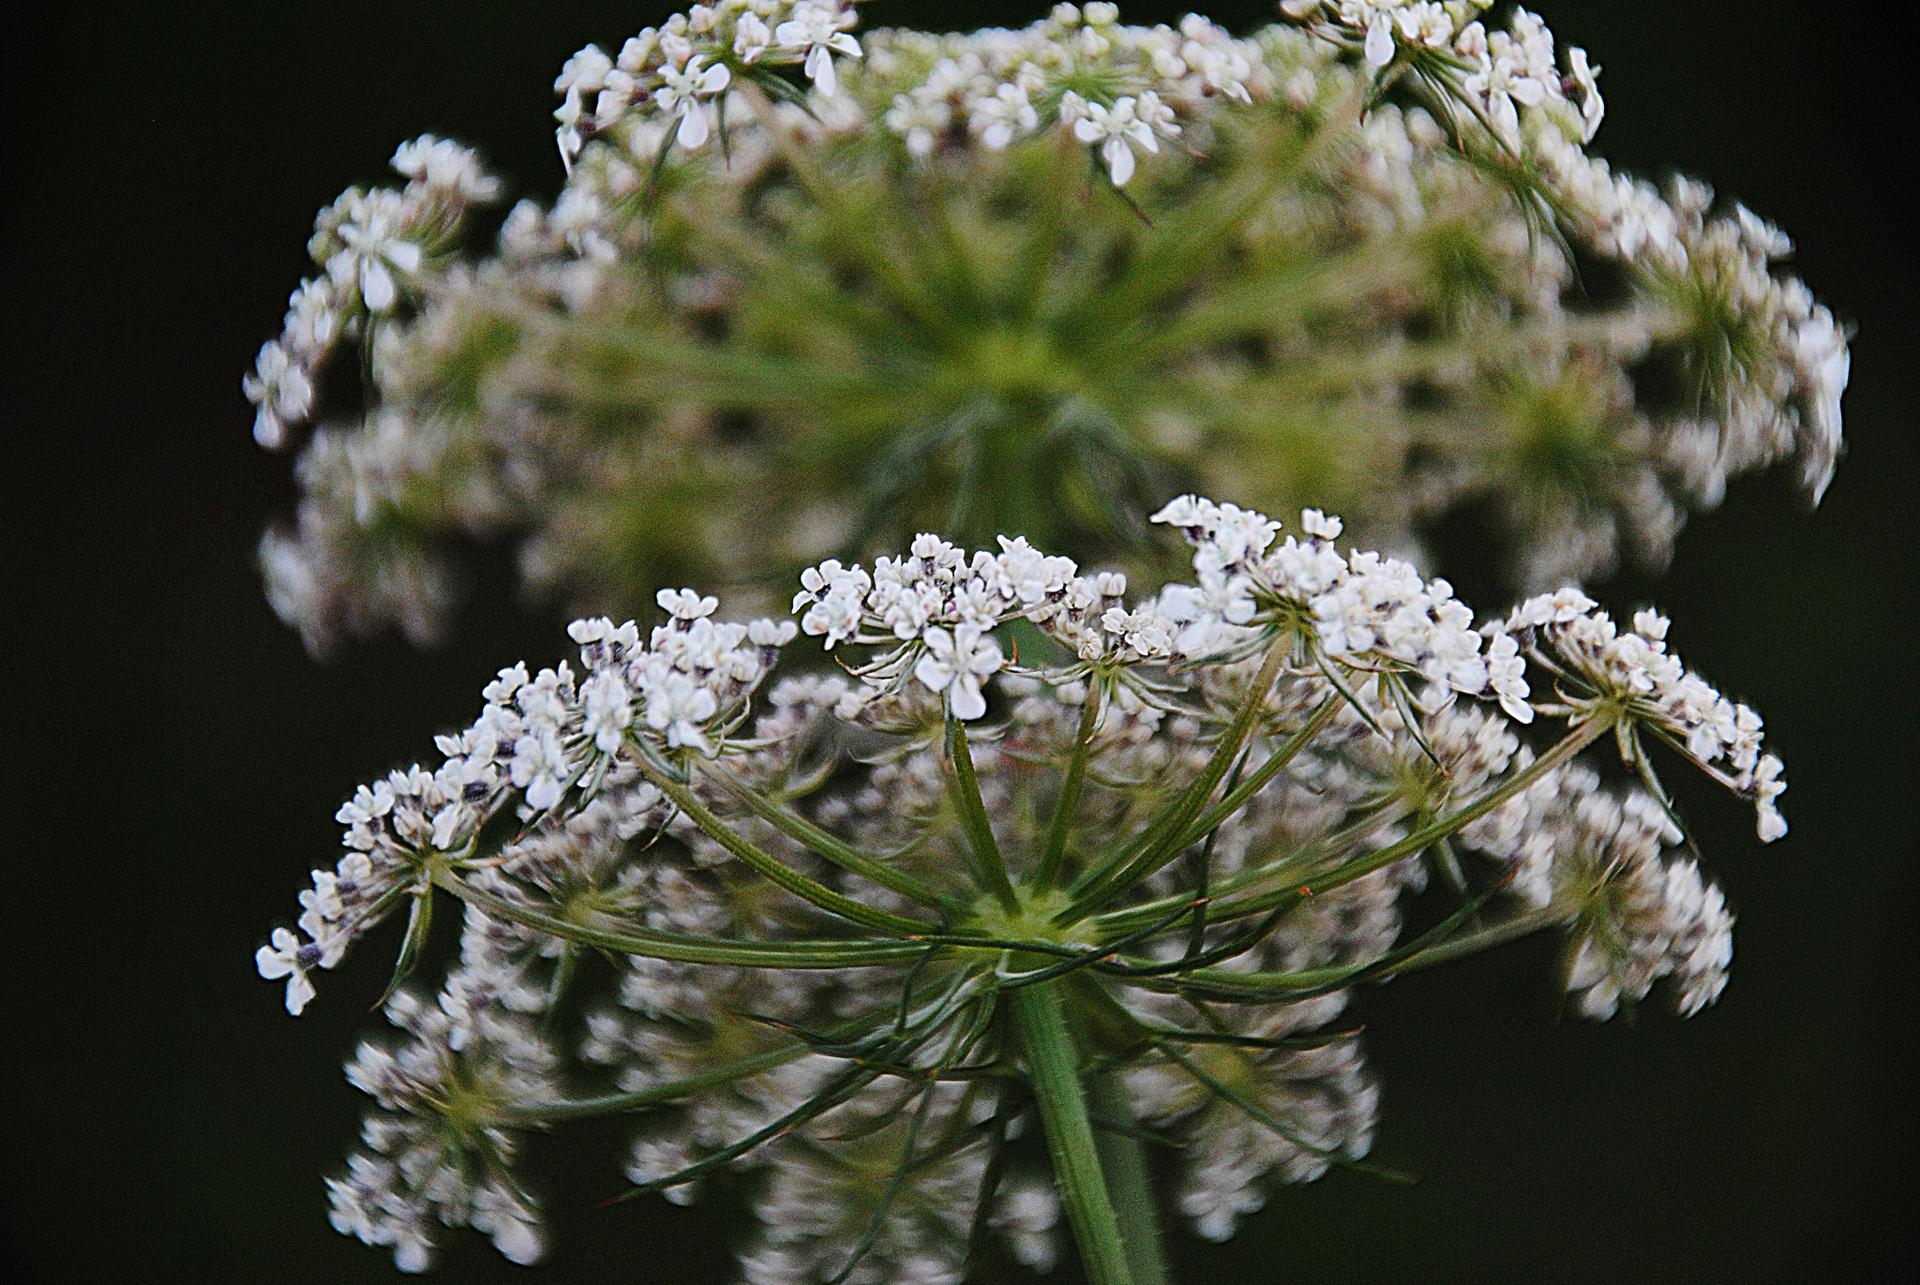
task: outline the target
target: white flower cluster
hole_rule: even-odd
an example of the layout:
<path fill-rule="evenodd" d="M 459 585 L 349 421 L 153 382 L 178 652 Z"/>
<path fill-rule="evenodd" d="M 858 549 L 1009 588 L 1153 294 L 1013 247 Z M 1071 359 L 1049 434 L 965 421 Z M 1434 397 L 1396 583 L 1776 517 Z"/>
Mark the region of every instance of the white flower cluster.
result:
<path fill-rule="evenodd" d="M 911 82 L 892 90 L 882 120 L 915 157 L 927 157 L 941 146 L 972 137 L 990 151 L 1002 151 L 1023 138 L 1056 127 L 1094 150 L 1115 187 L 1124 187 L 1135 173 L 1139 156 L 1157 154 L 1161 141 L 1181 138 L 1180 114 L 1192 115 L 1213 97 L 1247 104 L 1271 88 L 1258 45 L 1237 39 L 1200 15 L 1188 15 L 1177 28 L 1131 26 L 1120 23 L 1116 4 L 1056 5 L 1049 17 L 1019 31 L 989 30 L 969 35 L 935 36 L 906 32 L 877 33 L 871 42 L 877 78 Z"/>
<path fill-rule="evenodd" d="M 261 348 L 254 372 L 243 379 L 243 392 L 256 409 L 254 436 L 262 446 L 276 450 L 291 444 L 291 430 L 309 419 L 315 408 L 315 380 L 335 345 L 362 333 L 370 319 L 387 316 L 426 287 L 426 276 L 453 246 L 469 208 L 498 198 L 500 182 L 483 170 L 472 150 L 425 134 L 399 147 L 390 164 L 408 181 L 403 188 L 350 189 L 317 214 L 308 252 L 322 274 L 302 281 L 291 297 L 281 335 Z"/>
<path fill-rule="evenodd" d="M 1424 525 L 1469 500 L 1489 500 L 1516 532 L 1516 578 L 1530 589 L 1609 571 L 1627 553 L 1652 566 L 1669 556 L 1688 509 L 1717 504 L 1730 476 L 1793 456 L 1816 497 L 1834 471 L 1849 364 L 1845 327 L 1781 268 L 1785 236 L 1696 182 L 1657 187 L 1617 173 L 1585 149 L 1600 103 L 1579 49 L 1555 72 L 1553 35 L 1524 10 L 1498 31 L 1475 19 L 1481 6 L 1364 0 L 1293 5 L 1286 23 L 1238 39 L 1192 15 L 1176 26 L 1126 26 L 1111 5 L 1064 6 L 1030 28 L 944 35 L 878 30 L 854 42 L 847 6 L 758 0 L 697 7 L 630 41 L 618 58 L 583 49 L 560 77 L 569 178 L 551 209 L 521 201 L 502 226 L 497 253 L 469 265 L 451 253 L 460 213 L 497 190 L 464 149 L 428 137 L 398 151 L 405 189 L 351 190 L 319 217 L 318 263 L 245 384 L 262 440 L 288 446 L 318 413 L 317 379 L 330 352 L 359 345 L 373 375 L 372 404 L 360 423 L 323 425 L 303 457 L 297 524 L 262 541 L 271 601 L 316 649 L 397 623 L 415 640 L 432 639 L 454 596 L 446 564 L 468 538 L 520 540 L 523 579 L 595 610 L 631 600 L 662 531 L 698 530 L 674 550 L 737 582 L 738 505 L 705 503 L 700 487 L 755 494 L 774 469 L 761 428 L 823 441 L 874 430 L 870 395 L 902 409 L 894 443 L 996 387 L 965 355 L 1005 340 L 949 285 L 975 278 L 1073 323 L 1027 339 L 1119 432 L 1124 452 L 1203 485 L 1250 485 L 1271 504 L 1337 503 L 1375 545 L 1417 552 Z M 1048 137 L 1082 149 L 1157 223 L 1222 185 L 1247 184 L 1243 216 L 1172 297 L 1113 288 L 1113 265 L 1157 261 L 1141 221 L 1088 219 L 1061 233 L 1058 272 L 1000 284 L 992 263 L 954 269 L 905 230 L 934 178 L 983 245 L 1038 236 L 1058 200 L 1042 166 L 1002 155 Z M 835 497 L 786 468 L 769 529 L 795 563 L 839 552 Z M 888 231 L 852 254 L 824 189 L 885 173 L 859 187 Z M 1325 323 L 1261 303 L 1261 265 L 1299 260 Z M 659 497 L 669 476 L 680 486 L 671 519 L 624 521 L 631 489 Z M 1256 199 L 1280 141 L 1298 135 L 1310 162 Z M 1577 282 L 1562 243 L 1623 268 L 1601 291 Z M 639 298 L 623 265 L 644 254 L 663 288 Z M 887 385 L 858 397 L 800 395 L 843 379 Z M 805 297 L 821 302 L 775 328 L 755 322 Z M 688 155 L 725 121 L 729 148 Z M 799 345 L 773 353 L 758 340 L 776 328 Z M 1110 511 L 1136 512 L 1137 496 L 1105 495 Z M 1153 377 L 1121 380 L 1137 352 Z M 788 82 L 799 62 L 816 77 L 811 90 Z M 925 337 L 909 313 L 945 319 Z M 593 407 L 621 407 L 619 434 Z M 723 431 L 743 409 L 755 433 Z M 687 349 L 687 332 L 728 337 Z"/>
<path fill-rule="evenodd" d="M 1651 608 L 1636 613 L 1630 629 L 1622 629 L 1581 591 L 1568 589 L 1524 601 L 1505 621 L 1486 628 L 1496 645 L 1504 638 L 1514 639 L 1553 676 L 1566 709 L 1581 716 L 1611 708 L 1627 712 L 1635 723 L 1674 744 L 1729 787 L 1756 800 L 1758 835 L 1766 843 L 1782 838 L 1788 829 L 1775 801 L 1786 787 L 1781 759 L 1763 750 L 1763 720 L 1750 706 L 1730 700 L 1666 649 L 1669 620 Z"/>
<path fill-rule="evenodd" d="M 1321 1047 L 1297 1050 L 1280 1047 L 1251 1054 L 1239 1049 L 1196 1050 L 1193 1056 L 1218 1074 L 1254 1089 L 1259 1107 L 1272 1118 L 1287 1121 L 1290 1137 L 1265 1126 L 1236 1105 L 1223 1101 L 1175 1063 L 1143 1067 L 1129 1073 L 1129 1085 L 1143 1120 L 1177 1124 L 1189 1139 L 1191 1158 L 1182 1177 L 1178 1204 L 1197 1234 L 1212 1242 L 1230 1239 L 1240 1219 L 1266 1205 L 1273 1174 L 1288 1182 L 1313 1182 L 1337 1162 L 1360 1160 L 1371 1150 L 1380 1092 L 1354 1039 Z M 1339 995 L 1266 1010 L 1236 1025 L 1251 1039 L 1279 1040 L 1320 1029 L 1339 1015 L 1347 996 Z M 1162 1010 L 1179 1016 L 1184 1004 L 1169 1004 Z"/>
<path fill-rule="evenodd" d="M 990 1190 L 991 1148 L 1034 1123 L 1001 1082 L 1021 1064 L 995 1006 L 1036 975 L 1021 957 L 1078 969 L 1110 998 L 1101 1020 L 1134 1024 L 1144 1052 L 1116 1069 L 1126 1111 L 1180 1145 L 1179 1207 L 1202 1236 L 1226 1238 L 1278 1180 L 1303 1182 L 1368 1155 L 1380 1097 L 1354 1032 L 1333 1029 L 1361 981 L 1540 928 L 1564 935 L 1570 1006 L 1601 1019 L 1665 986 L 1682 1015 L 1711 1004 L 1725 986 L 1733 916 L 1690 856 L 1638 748 L 1641 733 L 1666 740 L 1763 804 L 1763 837 L 1775 837 L 1779 763 L 1760 749 L 1758 717 L 1727 701 L 1664 649 L 1665 619 L 1647 611 L 1621 632 L 1577 589 L 1539 597 L 1479 629 L 1446 587 L 1370 550 L 1337 551 L 1341 519 L 1308 510 L 1293 537 L 1260 512 L 1185 495 L 1159 514 L 1193 541 L 1196 579 L 1130 605 L 1121 576 L 1089 573 L 1018 538 L 974 554 L 930 533 L 870 568 L 827 562 L 804 572 L 793 623 L 716 624 L 717 602 L 688 589 L 660 593 L 661 626 L 575 621 L 580 664 L 502 670 L 474 727 L 439 739 L 442 767 L 394 773 L 341 808 L 348 854 L 303 894 L 302 937 L 281 928 L 257 959 L 297 1012 L 312 995 L 311 977 L 389 906 L 451 894 L 467 904 L 458 961 L 432 1004 L 402 990 L 388 1010 L 412 1041 L 358 1052 L 349 1077 L 377 1100 L 359 1151 L 330 1185 L 339 1229 L 424 1267 L 440 1225 L 474 1226 L 517 1262 L 541 1253 L 540 1217 L 510 1173 L 521 1132 L 572 1117 L 654 1107 L 626 1157 L 631 1181 L 686 1203 L 716 1169 L 757 1171 L 757 1232 L 740 1250 L 746 1279 L 959 1280 L 969 1227 L 997 1228 L 1026 1264 L 1054 1261 L 1062 1211 L 1049 1186 L 1017 1172 Z M 848 674 L 767 680 L 782 647 L 802 629 L 831 649 L 872 649 Z M 577 1040 L 547 1044 L 558 997 L 596 978 L 611 953 L 613 1004 L 588 1002 Z M 1610 730 L 1646 785 L 1611 786 L 1575 755 Z M 1012 905 L 996 904 L 961 851 L 983 852 L 982 824 L 1002 856 Z M 562 1062 L 572 1051 L 616 1092 L 580 1101 L 563 1093 Z M 1457 895 L 1440 926 L 1410 933 L 1404 899 Z M 993 632 L 1018 622 L 1037 654 L 1013 666 Z M 1529 693 L 1527 665 L 1550 676 L 1551 701 Z M 1009 941 L 1046 921 L 1044 940 Z M 997 694 L 997 726 L 977 726 Z"/>
<path fill-rule="evenodd" d="M 1495 697 L 1519 722 L 1531 721 L 1526 685 L 1515 645 L 1495 643 L 1483 653 L 1471 610 L 1456 599 L 1445 579 L 1424 580 L 1410 563 L 1357 549 L 1342 558 L 1332 543 L 1344 529 L 1340 520 L 1310 509 L 1302 514 L 1303 540 L 1290 536 L 1278 546 L 1270 546 L 1279 524 L 1255 512 L 1189 495 L 1179 498 L 1155 514 L 1153 520 L 1175 527 L 1195 546 L 1196 588 L 1168 591 L 1161 603 L 1180 625 L 1179 646 L 1187 654 L 1204 654 L 1234 646 L 1252 625 L 1280 619 L 1309 626 L 1318 655 L 1361 670 L 1390 669 L 1414 675 L 1438 689 Z"/>
<path fill-rule="evenodd" d="M 1533 852 L 1524 880 L 1538 884 L 1528 895 L 1580 910 L 1569 931 L 1568 991 L 1581 1015 L 1601 1021 L 1614 1015 L 1622 1004 L 1643 1001 L 1655 983 L 1667 978 L 1676 1011 L 1688 1017 L 1718 998 L 1724 988 L 1732 954 L 1732 918 L 1720 889 L 1705 881 L 1696 862 L 1682 855 L 1663 859 L 1664 849 L 1682 838 L 1661 806 L 1646 794 L 1618 796 L 1602 789 L 1593 771 L 1577 765 L 1556 776 L 1530 810 L 1531 821 L 1543 828 L 1528 840 Z"/>
<path fill-rule="evenodd" d="M 1776 277 L 1773 266 L 1791 252 L 1791 242 L 1783 232 L 1737 204 L 1730 216 L 1714 214 L 1714 191 L 1701 182 L 1675 178 L 1665 194 L 1651 183 L 1618 173 L 1557 130 L 1539 129 L 1529 135 L 1530 154 L 1549 178 L 1558 203 L 1583 240 L 1640 276 L 1657 305 L 1668 313 L 1659 330 L 1690 342 L 1689 379 L 1701 390 L 1713 390 L 1692 430 L 1676 434 L 1671 450 L 1679 479 L 1706 504 L 1718 503 L 1728 476 L 1799 453 L 1803 483 L 1817 500 L 1830 481 L 1842 448 L 1842 399 L 1851 372 L 1847 332 L 1799 279 Z"/>
<path fill-rule="evenodd" d="M 1566 73 L 1557 70 L 1553 36 L 1536 14 L 1517 9 L 1507 29 L 1490 31 L 1476 17 L 1492 4 L 1487 0 L 1282 0 L 1281 13 L 1334 39 L 1360 47 L 1369 66 L 1389 70 L 1399 57 L 1417 62 L 1422 54 L 1438 54 L 1428 74 L 1452 77 L 1482 119 L 1510 146 L 1520 144 L 1521 110 L 1565 102 L 1577 110 L 1581 141 L 1591 141 L 1605 110 L 1596 84 L 1599 71 L 1580 48 L 1569 49 Z"/>
<path fill-rule="evenodd" d="M 313 995 L 312 971 L 336 966 L 353 940 L 375 925 L 404 895 L 427 896 L 434 862 L 469 849 L 482 825 L 511 797 L 527 817 L 549 812 L 576 788 L 591 796 L 639 742 L 661 753 L 714 755 L 745 716 L 749 700 L 796 629 L 789 621 L 715 622 L 716 599 L 685 590 L 662 591 L 657 600 L 670 619 L 643 642 L 637 625 L 600 619 L 577 620 L 568 630 L 580 649 L 581 674 L 566 663 L 531 674 L 523 663 L 503 670 L 484 690 L 485 707 L 476 723 L 460 733 L 435 738 L 444 760 L 433 772 L 415 765 L 361 789 L 338 812 L 348 851 L 333 871 L 314 871 L 312 887 L 301 895 L 300 937 L 281 927 L 257 954 L 261 975 L 287 981 L 287 1008 L 296 1015 Z"/>
<path fill-rule="evenodd" d="M 486 1107 L 553 1097 L 556 1057 L 528 1018 L 501 1011 L 498 994 L 476 996 L 457 973 L 437 1005 L 401 991 L 386 1005 L 386 1016 L 408 1038 L 395 1047 L 372 1041 L 362 1044 L 346 1068 L 349 1081 L 373 1098 L 380 1109 L 367 1118 L 362 1133 L 363 1150 L 350 1154 L 346 1174 L 327 1180 L 334 1228 L 369 1245 L 389 1248 L 402 1272 L 426 1271 L 443 1227 L 467 1225 L 487 1235 L 510 1262 L 532 1264 L 544 1254 L 545 1242 L 538 1212 L 510 1172 L 519 1147 L 514 1133 L 487 1122 Z M 468 997 L 465 1007 L 448 1003 L 456 993 Z M 453 1112 L 454 1102 L 470 1113 L 464 1119 Z"/>
<path fill-rule="evenodd" d="M 672 15 L 659 28 L 649 27 L 627 40 L 615 58 L 590 44 L 568 60 L 553 88 L 564 100 L 555 114 L 560 152 L 570 167 L 591 135 L 612 129 L 637 112 L 671 126 L 676 144 L 691 151 L 704 147 L 712 133 L 712 118 L 734 80 L 736 71 L 799 64 L 819 95 L 832 99 L 837 91 L 836 57 L 860 59 L 861 45 L 848 31 L 856 22 L 850 0 L 721 0 Z"/>
<path fill-rule="evenodd" d="M 878 558 L 872 571 L 831 560 L 805 571 L 792 605 L 806 634 L 824 637 L 827 648 L 846 642 L 889 649 L 856 673 L 881 689 L 892 690 L 909 673 L 931 692 L 944 693 L 956 719 L 976 721 L 987 712 L 982 683 L 1002 669 L 1008 659 L 989 631 L 1015 618 L 1027 619 L 1064 646 L 1079 663 L 1113 669 L 1171 657 L 1175 623 L 1152 603 L 1125 607 L 1126 577 L 1110 572 L 1082 576 L 1072 559 L 1039 553 L 1023 538 L 1000 537 L 1000 552 L 977 551 L 971 555 L 935 535 L 921 534 L 904 557 Z"/>

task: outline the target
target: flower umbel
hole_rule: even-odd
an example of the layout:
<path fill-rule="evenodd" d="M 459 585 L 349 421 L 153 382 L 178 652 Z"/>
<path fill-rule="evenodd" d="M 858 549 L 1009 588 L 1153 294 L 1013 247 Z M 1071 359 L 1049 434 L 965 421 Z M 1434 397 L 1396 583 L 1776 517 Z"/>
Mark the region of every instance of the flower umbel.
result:
<path fill-rule="evenodd" d="M 1710 1004 L 1724 986 L 1732 916 L 1690 855 L 1644 762 L 1642 732 L 1770 809 L 1781 781 L 1754 719 L 1664 650 L 1665 618 L 1646 611 L 1624 632 L 1575 589 L 1480 624 L 1445 584 L 1390 556 L 1338 545 L 1341 520 L 1309 510 L 1293 535 L 1260 513 L 1187 495 L 1158 514 L 1192 543 L 1193 579 L 1129 599 L 1126 582 L 1009 537 L 975 552 L 928 533 L 869 568 L 828 562 L 804 572 L 791 621 L 721 619 L 716 600 L 686 589 L 659 594 L 660 625 L 577 620 L 578 663 L 502 669 L 471 728 L 438 739 L 441 764 L 391 774 L 341 807 L 347 853 L 301 896 L 300 934 L 279 927 L 256 961 L 299 1012 L 323 972 L 400 904 L 411 910 L 388 1011 L 407 1042 L 363 1047 L 348 1073 L 378 1104 L 345 1176 L 330 1181 L 337 1227 L 421 1269 L 447 1226 L 472 1225 L 518 1262 L 545 1246 L 538 1207 L 515 1174 L 525 1132 L 621 1113 L 643 1117 L 628 1163 L 633 1189 L 688 1200 L 709 1174 L 752 1174 L 760 1229 L 740 1247 L 745 1280 L 960 1280 L 977 1235 L 1004 1234 L 1023 1263 L 1050 1263 L 1064 1221 L 1093 1280 L 1134 1280 L 1088 1114 L 1181 1146 L 1180 1207 L 1202 1235 L 1224 1239 L 1276 1181 L 1309 1181 L 1334 1166 L 1368 1169 L 1379 1095 L 1346 1015 L 1360 988 L 1540 929 L 1564 935 L 1572 1007 L 1601 1018 L 1665 985 L 1683 1014 Z M 442 901 L 464 903 L 458 959 L 434 1000 L 405 987 Z M 774 676 L 802 631 L 840 668 Z M 1613 782 L 1583 753 L 1610 734 L 1636 756 Z"/>
<path fill-rule="evenodd" d="M 977 545 L 1007 530 L 1143 569 L 1148 501 L 1192 487 L 1278 511 L 1334 505 L 1371 546 L 1417 550 L 1436 522 L 1472 504 L 1499 517 L 1512 581 L 1529 591 L 1668 557 L 1688 513 L 1717 504 L 1730 478 L 1792 457 L 1817 498 L 1840 452 L 1846 329 L 1778 264 L 1791 247 L 1781 232 L 1691 180 L 1659 187 L 1617 172 L 1587 149 L 1602 116 L 1596 67 L 1523 9 L 1490 26 L 1476 0 L 1287 0 L 1279 23 L 1240 37 L 1197 15 L 1172 26 L 1129 26 L 1111 4 L 1063 5 L 1027 28 L 954 34 L 855 30 L 854 8 L 825 0 L 721 0 L 568 60 L 555 84 L 566 183 L 551 207 L 519 202 L 491 247 L 469 244 L 467 212 L 500 190 L 468 151 L 427 135 L 394 155 L 401 186 L 350 190 L 316 219 L 314 269 L 244 383 L 263 445 L 301 451 L 299 509 L 261 550 L 275 607 L 318 649 L 391 626 L 428 642 L 447 618 L 461 549 L 477 537 L 512 543 L 524 582 L 576 610 L 616 613 L 685 578 L 775 589 L 771 569 L 879 553 L 930 527 Z M 365 371 L 363 406 L 322 394 L 334 364 Z"/>

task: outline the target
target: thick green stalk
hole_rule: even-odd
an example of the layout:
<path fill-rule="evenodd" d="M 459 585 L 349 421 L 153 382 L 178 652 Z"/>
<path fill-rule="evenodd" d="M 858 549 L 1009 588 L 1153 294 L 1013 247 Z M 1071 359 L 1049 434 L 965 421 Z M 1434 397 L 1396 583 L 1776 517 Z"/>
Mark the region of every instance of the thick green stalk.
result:
<path fill-rule="evenodd" d="M 1021 988 L 1006 995 L 1041 1116 L 1055 1178 L 1075 1236 L 1086 1275 L 1093 1285 L 1135 1285 L 1135 1276 L 1093 1132 L 1077 1054 L 1068 1028 L 1057 982 Z"/>
<path fill-rule="evenodd" d="M 1123 1130 L 1134 1123 L 1120 1072 L 1110 1071 L 1094 1076 L 1088 1087 L 1089 1106 L 1098 1117 L 1119 1127 L 1098 1131 L 1095 1144 L 1120 1224 L 1122 1241 L 1137 1285 L 1167 1285 L 1169 1277 L 1163 1256 L 1157 1212 L 1145 1146 L 1138 1135 Z"/>

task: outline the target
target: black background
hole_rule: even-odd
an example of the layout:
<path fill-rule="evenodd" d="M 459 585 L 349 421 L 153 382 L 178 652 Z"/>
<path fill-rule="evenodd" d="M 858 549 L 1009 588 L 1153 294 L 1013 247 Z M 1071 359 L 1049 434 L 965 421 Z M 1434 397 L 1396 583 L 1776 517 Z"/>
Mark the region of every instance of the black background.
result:
<path fill-rule="evenodd" d="M 380 983 L 378 952 L 362 952 L 297 1024 L 252 972 L 250 951 L 289 910 L 307 867 L 332 861 L 334 804 L 360 779 L 426 749 L 430 731 L 470 718 L 481 682 L 506 659 L 557 655 L 559 631 L 493 592 L 440 654 L 366 645 L 318 668 L 264 607 L 252 559 L 258 531 L 292 501 L 288 463 L 255 450 L 237 384 L 299 275 L 310 214 L 350 181 L 377 181 L 395 143 L 427 129 L 478 144 L 520 194 L 551 195 L 559 179 L 548 123 L 551 76 L 587 40 L 611 48 L 655 14 L 647 3 L 353 3 L 81 9 L 6 38 L 5 427 L 16 536 L 7 559 L 13 724 L 5 871 L 5 1231 L 13 1280 L 384 1280 L 385 1260 L 328 1230 L 320 1175 L 339 1162 L 361 1106 L 338 1072 Z M 1226 1247 L 1175 1239 L 1182 1279 L 1756 1280 L 1889 1275 L 1912 1254 L 1913 1087 L 1914 739 L 1914 276 L 1911 248 L 1911 79 L 1893 32 L 1865 25 L 1853 7 L 1669 0 L 1541 1 L 1555 32 L 1602 63 L 1609 113 L 1596 147 L 1623 167 L 1702 174 L 1795 234 L 1798 271 L 1859 332 L 1847 418 L 1850 452 L 1822 509 L 1809 516 L 1782 475 L 1750 480 L 1687 531 L 1669 576 L 1611 586 L 1619 604 L 1656 594 L 1689 661 L 1765 713 L 1789 768 L 1790 839 L 1763 851 L 1733 803 L 1694 794 L 1703 843 L 1740 917 L 1734 982 L 1700 1019 L 1554 1024 L 1547 945 L 1525 943 L 1367 995 L 1364 1012 L 1386 1095 L 1377 1157 L 1425 1176 L 1409 1191 L 1346 1175 L 1282 1193 Z M 612 1131 L 547 1149 L 557 1245 L 550 1280 L 725 1280 L 728 1208 L 591 1207 L 620 1183 Z M 875 4 L 868 25 L 1026 21 L 1041 5 Z M 465 1232 L 452 1238 L 444 1280 L 522 1276 Z M 1179 6 L 1131 3 L 1130 21 L 1173 18 Z M 1244 25 L 1258 5 L 1214 9 Z"/>

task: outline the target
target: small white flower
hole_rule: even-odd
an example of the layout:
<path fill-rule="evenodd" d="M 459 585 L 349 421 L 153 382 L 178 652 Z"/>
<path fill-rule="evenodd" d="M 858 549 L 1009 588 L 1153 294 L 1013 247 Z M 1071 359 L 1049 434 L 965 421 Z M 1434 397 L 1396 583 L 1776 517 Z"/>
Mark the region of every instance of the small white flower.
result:
<path fill-rule="evenodd" d="M 714 748 L 706 734 L 706 726 L 718 709 L 714 693 L 679 672 L 668 672 L 649 685 L 646 694 L 646 723 L 653 730 L 664 734 L 670 747 L 695 749 L 704 754 L 711 754 Z"/>
<path fill-rule="evenodd" d="M 593 674 L 582 685 L 583 729 L 602 753 L 611 754 L 618 750 L 632 721 L 633 693 L 624 678 L 616 671 L 609 669 Z"/>
<path fill-rule="evenodd" d="M 938 626 L 927 628 L 923 638 L 925 650 L 914 671 L 916 678 L 932 692 L 947 692 L 954 716 L 966 722 L 983 717 L 987 709 L 981 682 L 998 671 L 1004 662 L 1004 656 L 997 643 L 973 624 L 961 624 L 952 633 Z"/>
<path fill-rule="evenodd" d="M 774 38 L 784 50 L 805 51 L 803 69 L 823 97 L 833 97 L 837 92 L 837 78 L 832 55 L 838 53 L 854 58 L 863 56 L 858 40 L 845 30 L 854 23 L 854 14 L 823 3 L 803 3 L 794 9 L 792 16 L 774 29 Z"/>
<path fill-rule="evenodd" d="M 705 100 L 721 94 L 731 83 L 731 72 L 723 63 L 706 67 L 707 56 L 695 54 L 681 67 L 663 66 L 660 71 L 663 84 L 654 92 L 654 103 L 671 118 L 679 121 L 675 139 L 679 145 L 690 151 L 703 147 L 711 134 Z"/>
<path fill-rule="evenodd" d="M 289 1014 L 298 1016 L 316 993 L 307 970 L 317 959 L 318 949 L 303 942 L 289 929 L 276 927 L 271 936 L 271 944 L 259 948 L 255 955 L 257 971 L 262 978 L 269 980 L 287 979 L 285 1004 Z"/>
<path fill-rule="evenodd" d="M 1328 515 L 1317 509 L 1305 509 L 1301 516 L 1301 528 L 1305 534 L 1316 539 L 1325 540 L 1333 540 L 1339 537 L 1343 529 L 1343 523 L 1339 517 Z"/>
<path fill-rule="evenodd" d="M 771 30 L 761 16 L 751 11 L 741 14 L 736 24 L 732 51 L 743 61 L 750 64 L 756 62 L 772 44 L 775 38 Z"/>
<path fill-rule="evenodd" d="M 1135 150 L 1157 154 L 1158 144 L 1152 125 L 1137 114 L 1138 100 L 1130 95 L 1118 99 L 1111 108 L 1096 102 L 1084 103 L 1085 114 L 1072 124 L 1074 135 L 1081 142 L 1096 146 L 1115 187 L 1124 187 L 1136 171 Z"/>
<path fill-rule="evenodd" d="M 992 93 L 972 100 L 968 105 L 969 127 L 980 136 L 982 144 L 990 150 L 1003 150 L 1016 138 L 1038 128 L 1038 112 L 1030 101 L 1025 86 L 1009 82 L 996 86 Z"/>
<path fill-rule="evenodd" d="M 1591 142 L 1604 117 L 1604 102 L 1597 84 L 1601 68 L 1590 64 L 1586 51 L 1578 46 L 1568 49 L 1569 74 L 1568 79 L 1579 95 L 1578 100 L 1583 124 L 1582 142 Z"/>
<path fill-rule="evenodd" d="M 657 605 L 677 621 L 687 622 L 711 616 L 718 607 L 717 597 L 709 595 L 704 596 L 689 588 L 682 588 L 677 590 L 665 589 L 657 591 L 656 598 Z"/>
<path fill-rule="evenodd" d="M 253 433 L 256 443 L 270 450 L 280 449 L 288 443 L 288 425 L 304 421 L 312 410 L 314 391 L 311 377 L 279 341 L 270 341 L 259 350 L 255 372 L 242 379 L 243 394 L 257 407 Z"/>
<path fill-rule="evenodd" d="M 562 795 L 571 770 L 559 736 L 549 728 L 525 735 L 516 743 L 510 767 L 510 778 L 514 786 L 523 790 L 528 805 L 538 811 L 553 807 Z"/>

